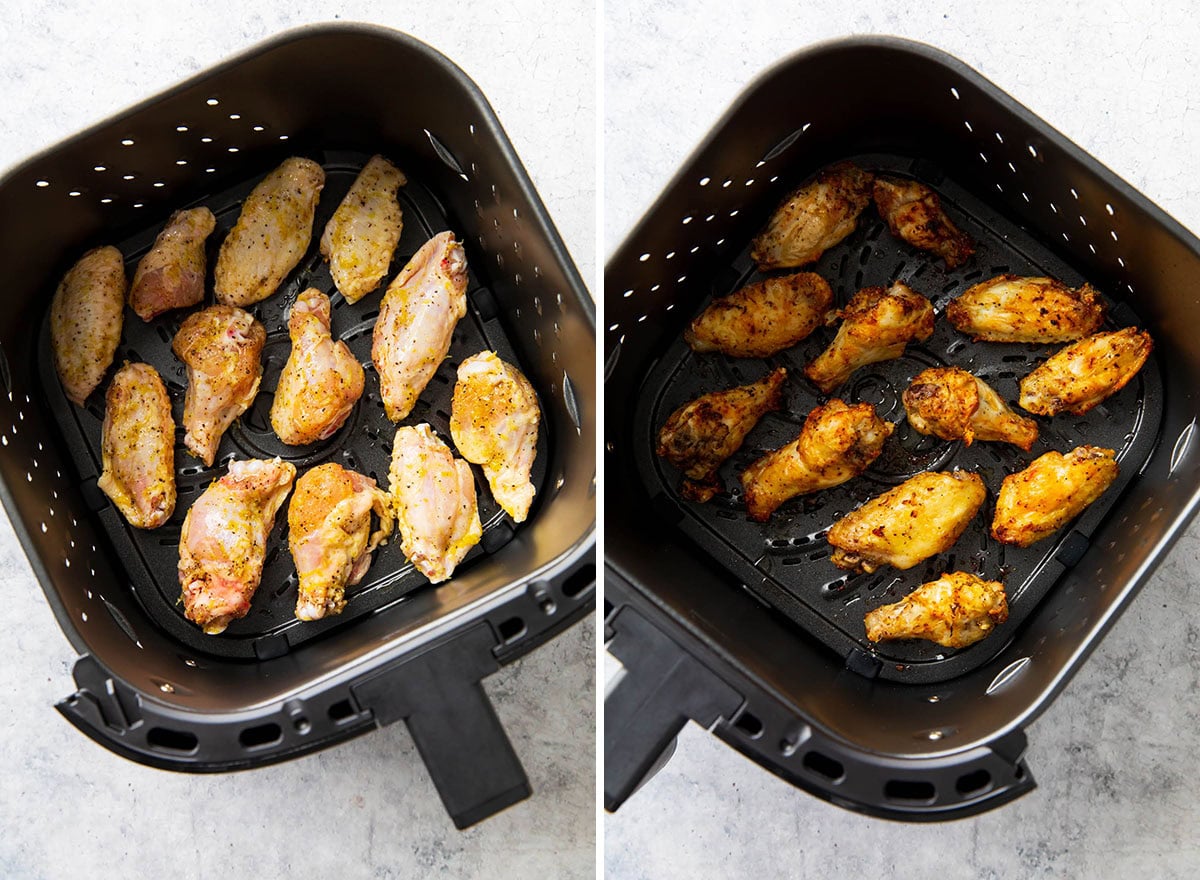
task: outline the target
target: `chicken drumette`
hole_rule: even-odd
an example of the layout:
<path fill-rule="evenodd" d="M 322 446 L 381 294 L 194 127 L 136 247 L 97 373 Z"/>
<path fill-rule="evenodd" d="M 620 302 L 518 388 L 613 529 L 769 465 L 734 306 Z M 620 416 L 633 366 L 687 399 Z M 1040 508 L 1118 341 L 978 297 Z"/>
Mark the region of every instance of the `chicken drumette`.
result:
<path fill-rule="evenodd" d="M 946 307 L 945 316 L 958 331 L 971 335 L 975 340 L 999 342 L 1049 343 L 1075 340 L 1097 331 L 1104 319 L 1105 307 L 1096 289 L 1087 284 L 1075 290 L 1051 278 L 1001 275 L 971 287 Z"/>
<path fill-rule="evenodd" d="M 874 183 L 874 199 L 879 213 L 887 223 L 892 234 L 920 249 L 929 251 L 943 258 L 948 268 L 952 269 L 964 263 L 974 252 L 973 240 L 955 226 L 943 210 L 939 196 L 929 188 L 915 181 L 878 177 Z"/>
<path fill-rule="evenodd" d="M 803 340 L 823 323 L 833 297 L 829 284 L 816 273 L 801 272 L 756 282 L 711 303 L 691 324 L 684 334 L 685 341 L 697 352 L 719 352 L 738 357 L 768 357 Z"/>
<path fill-rule="evenodd" d="M 126 284 L 122 253 L 117 248 L 108 246 L 93 249 L 84 254 L 65 275 L 58 287 L 51 303 L 50 322 L 51 343 L 56 370 L 67 398 L 81 406 L 102 381 L 115 356 L 122 332 Z"/>
<path fill-rule="evenodd" d="M 1142 367 L 1153 349 L 1153 343 L 1149 333 L 1128 327 L 1118 331 L 1095 334 L 1060 350 L 1021 380 L 1019 404 L 1026 410 L 1040 415 L 1053 416 L 1063 412 L 1081 416 L 1124 387 Z"/>
<path fill-rule="evenodd" d="M 940 367 L 925 370 L 917 375 L 902 396 L 909 423 L 919 433 L 938 437 L 944 440 L 963 440 L 968 446 L 975 440 L 1008 442 L 1028 452 L 1039 437 L 1036 421 L 1016 415 L 992 388 L 976 376 L 957 367 Z"/>
<path fill-rule="evenodd" d="M 866 614 L 864 620 L 867 638 L 872 642 L 906 639 L 925 639 L 947 648 L 962 648 L 982 640 L 1007 619 L 1008 609 L 1003 584 L 997 581 L 987 581 L 967 572 L 946 573 L 937 580 L 923 584 L 899 602 L 883 606 Z"/>
<path fill-rule="evenodd" d="M 200 304 L 204 297 L 206 263 L 205 242 L 216 226 L 216 219 L 207 206 L 174 212 L 151 248 L 139 263 L 129 292 L 129 306 L 145 322 L 169 310 Z"/>
<path fill-rule="evenodd" d="M 375 289 L 386 274 L 402 232 L 402 213 L 396 193 L 406 182 L 405 175 L 383 156 L 376 155 L 369 160 L 326 226 L 320 241 L 320 252 L 329 262 L 331 275 L 337 288 L 348 302 L 354 303 Z"/>
<path fill-rule="evenodd" d="M 1051 535 L 1075 517 L 1102 495 L 1118 476 L 1119 470 L 1114 450 L 1081 445 L 1066 454 L 1051 451 L 1035 459 L 1027 468 L 1004 478 L 998 496 L 991 531 L 992 537 L 1001 542 L 1026 547 Z"/>

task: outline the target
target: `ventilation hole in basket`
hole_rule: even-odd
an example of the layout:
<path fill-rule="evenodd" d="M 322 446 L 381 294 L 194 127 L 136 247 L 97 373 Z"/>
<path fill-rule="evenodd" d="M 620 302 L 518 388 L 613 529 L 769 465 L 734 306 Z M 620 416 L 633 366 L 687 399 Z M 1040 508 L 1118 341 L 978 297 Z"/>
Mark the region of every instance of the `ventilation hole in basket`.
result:
<path fill-rule="evenodd" d="M 699 186 L 707 186 L 711 182 L 711 178 L 706 176 L 699 180 Z"/>
<path fill-rule="evenodd" d="M 277 723 L 271 722 L 244 729 L 239 734 L 238 740 L 242 747 L 248 749 L 259 748 L 275 744 L 282 740 L 282 729 Z"/>
<path fill-rule="evenodd" d="M 952 87 L 948 90 L 954 99 L 959 100 L 960 96 L 958 90 L 954 87 Z"/>
<path fill-rule="evenodd" d="M 185 166 L 189 163 L 184 159 L 179 159 L 174 163 L 178 166 Z"/>
<path fill-rule="evenodd" d="M 1030 203 L 1031 201 L 1030 197 L 1027 192 L 1021 191 L 1021 195 L 1023 199 L 1026 203 Z"/>
<path fill-rule="evenodd" d="M 79 197 L 82 193 L 77 190 L 72 190 L 67 193 L 71 197 Z"/>
<path fill-rule="evenodd" d="M 650 287 L 650 292 L 654 292 L 658 291 L 661 287 L 661 284 L 656 284 Z"/>
<path fill-rule="evenodd" d="M 1062 236 L 1064 240 L 1065 241 L 1070 242 L 1070 237 L 1068 233 L 1063 231 Z"/>
<path fill-rule="evenodd" d="M 135 141 L 131 138 L 125 138 L 120 141 L 121 145 L 126 147 L 134 145 Z"/>
<path fill-rule="evenodd" d="M 1117 260 L 1118 264 L 1123 268 L 1124 268 L 1126 264 L 1122 257 L 1118 257 Z"/>
<path fill-rule="evenodd" d="M 102 165 L 97 165 L 92 169 L 96 172 L 103 172 L 107 170 L 106 166 Z"/>
<path fill-rule="evenodd" d="M 239 148 L 235 146 L 231 146 L 226 149 L 230 153 L 235 153 L 239 152 Z"/>
<path fill-rule="evenodd" d="M 135 174 L 126 174 L 121 176 L 123 180 L 128 181 L 135 179 Z"/>
<path fill-rule="evenodd" d="M 229 115 L 229 119 L 232 120 L 236 121 L 241 119 L 241 118 L 240 114 L 234 113 Z"/>
<path fill-rule="evenodd" d="M 987 769 L 980 769 L 959 777 L 955 786 L 958 793 L 963 796 L 979 795 L 992 786 L 992 777 Z"/>
<path fill-rule="evenodd" d="M 690 224 L 694 218 L 690 215 L 683 218 L 681 222 L 684 225 Z"/>
<path fill-rule="evenodd" d="M 1053 202 L 1049 202 L 1049 206 L 1051 209 L 1053 213 L 1058 214 L 1058 209 L 1055 203 Z"/>
<path fill-rule="evenodd" d="M 638 257 L 640 262 L 646 262 L 650 257 L 650 253 L 644 253 Z M 689 222 L 691 218 L 687 218 L 684 222 Z"/>
<path fill-rule="evenodd" d="M 979 156 L 985 164 L 989 161 L 987 156 L 983 152 L 979 152 Z"/>
<path fill-rule="evenodd" d="M 1038 158 L 1038 152 L 1036 148 L 1033 144 L 1028 144 L 1027 148 L 1030 154 L 1034 158 Z"/>
<path fill-rule="evenodd" d="M 219 100 L 215 97 L 211 97 L 206 100 L 206 104 L 210 106 L 215 106 L 219 104 Z"/>
<path fill-rule="evenodd" d="M 634 292 L 631 288 L 630 290 L 627 290 L 622 294 L 623 298 L 628 298 L 632 296 Z"/>
<path fill-rule="evenodd" d="M 281 134 L 278 139 L 281 141 L 285 141 L 289 139 L 289 136 L 285 134 Z"/>
<path fill-rule="evenodd" d="M 1119 241 L 1118 236 L 1115 230 L 1110 230 L 1110 234 L 1111 238 L 1115 241 Z"/>
<path fill-rule="evenodd" d="M 139 202 L 133 204 L 132 207 L 136 209 L 144 207 L 144 203 Z"/>
<path fill-rule="evenodd" d="M 330 705 L 327 711 L 328 718 L 335 722 L 342 722 L 354 717 L 357 713 L 349 699 L 343 699 Z"/>
<path fill-rule="evenodd" d="M 200 139 L 202 143 L 208 144 L 213 142 L 213 138 L 210 136 L 205 136 Z"/>
<path fill-rule="evenodd" d="M 49 181 L 42 179 L 44 180 L 39 180 L 35 182 L 35 186 L 42 188 L 50 186 Z"/>
<path fill-rule="evenodd" d="M 710 222 L 714 220 L 716 215 L 714 214 L 710 214 L 705 218 L 705 222 Z"/>
<path fill-rule="evenodd" d="M 1014 164 L 1010 161 L 1007 164 L 1009 168 L 1012 173 L 1016 173 L 1018 171 L 1017 170 Z"/>
<path fill-rule="evenodd" d="M 889 800 L 901 802 L 920 803 L 932 803 L 936 797 L 936 789 L 932 782 L 915 780 L 889 780 L 884 787 L 884 796 Z"/>
<path fill-rule="evenodd" d="M 153 727 L 147 733 L 147 744 L 152 748 L 164 751 L 187 753 L 195 752 L 198 747 L 198 739 L 195 734 L 184 731 L 179 731 L 161 727 Z"/>
<path fill-rule="evenodd" d="M 1114 215 L 1114 208 L 1110 203 L 1105 203 L 1105 209 L 1110 216 Z"/>
<path fill-rule="evenodd" d="M 964 125 L 968 131 L 973 133 L 973 128 L 968 120 L 964 120 Z"/>
<path fill-rule="evenodd" d="M 1089 244 L 1088 246 L 1091 253 L 1096 254 L 1097 250 L 1094 244 Z"/>
<path fill-rule="evenodd" d="M 845 770 L 842 763 L 817 751 L 808 751 L 802 761 L 802 766 L 806 769 L 833 782 L 839 781 L 845 777 Z"/>
<path fill-rule="evenodd" d="M 995 185 L 997 190 L 1002 193 L 1004 192 L 1003 186 L 999 183 L 997 182 Z"/>
<path fill-rule="evenodd" d="M 1086 219 L 1083 215 L 1079 215 L 1078 218 L 1080 222 L 1080 224 L 1086 227 L 1087 225 Z"/>
<path fill-rule="evenodd" d="M 759 739 L 763 734 L 765 729 L 763 722 L 759 718 L 747 711 L 743 711 L 734 722 L 733 726 L 748 738 L 753 739 Z"/>
<path fill-rule="evenodd" d="M 154 188 L 161 188 L 165 186 L 165 182 L 161 181 L 157 181 L 152 184 Z"/>

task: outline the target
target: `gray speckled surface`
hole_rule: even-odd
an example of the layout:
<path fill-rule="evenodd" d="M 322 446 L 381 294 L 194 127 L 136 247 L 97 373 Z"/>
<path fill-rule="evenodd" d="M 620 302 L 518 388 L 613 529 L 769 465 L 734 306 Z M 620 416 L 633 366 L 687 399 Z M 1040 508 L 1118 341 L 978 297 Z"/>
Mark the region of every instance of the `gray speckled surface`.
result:
<path fill-rule="evenodd" d="M 535 796 L 465 833 L 454 830 L 403 725 L 394 725 L 314 756 L 236 775 L 190 776 L 152 770 L 114 756 L 72 729 L 51 707 L 74 689 L 70 671 L 74 658 L 7 523 L 0 513 L 0 569 L 6 605 L 5 668 L 0 687 L 0 878 L 123 877 L 329 877 L 582 878 L 594 875 L 594 625 L 590 619 L 485 682 L 530 780 Z M 555 16 L 543 16 L 539 2 L 513 2 L 495 10 L 473 3 L 310 2 L 303 4 L 128 2 L 109 4 L 15 0 L 0 7 L 0 82 L 6 109 L 0 116 L 0 169 L 289 26 L 333 19 L 371 21 L 409 32 L 449 55 L 478 83 L 496 110 L 587 280 L 595 265 L 594 173 L 595 87 L 592 3 L 558 3 Z"/>
<path fill-rule="evenodd" d="M 1187 531 L 1159 570 L 1063 693 L 1030 728 L 1028 760 L 1039 788 L 996 813 L 940 825 L 904 825 L 854 815 L 789 787 L 696 726 L 687 726 L 671 763 L 616 814 L 605 817 L 605 865 L 610 878 L 892 876 L 953 878 L 1194 877 L 1200 867 L 1200 845 L 1194 832 L 1200 817 L 1200 667 L 1195 578 L 1200 566 L 1200 526 Z M 644 4 L 615 0 L 607 4 L 605 92 L 605 234 L 610 253 L 749 79 L 784 55 L 822 39 L 859 33 L 893 33 L 931 43 L 961 58 L 1063 132 L 1191 229 L 1200 231 L 1200 121 L 1195 108 L 1200 65 L 1189 50 L 1199 29 L 1192 9 L 1181 1 L 1134 9 L 1109 2 L 912 4 L 881 9 L 814 0 L 784 10 L 775 4 L 745 4 L 736 21 L 721 3 L 662 2 L 649 12 Z"/>

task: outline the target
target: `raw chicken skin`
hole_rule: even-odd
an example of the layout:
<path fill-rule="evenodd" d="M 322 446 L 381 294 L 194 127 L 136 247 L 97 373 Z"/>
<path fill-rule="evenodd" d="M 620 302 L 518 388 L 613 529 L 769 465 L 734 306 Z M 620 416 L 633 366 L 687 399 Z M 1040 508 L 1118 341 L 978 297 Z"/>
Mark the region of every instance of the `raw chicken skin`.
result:
<path fill-rule="evenodd" d="M 950 270 L 965 262 L 974 252 L 974 245 L 969 236 L 959 230 L 944 212 L 939 196 L 929 188 L 915 181 L 878 177 L 874 183 L 874 198 L 879 214 L 887 223 L 892 234 L 913 246 L 942 257 Z"/>
<path fill-rule="evenodd" d="M 991 531 L 992 537 L 1004 543 L 1027 547 L 1053 534 L 1073 519 L 1105 492 L 1120 473 L 1114 450 L 1088 446 L 1079 446 L 1064 455 L 1054 450 L 1039 457 L 1023 470 L 1004 478 L 998 496 Z"/>
<path fill-rule="evenodd" d="M 215 269 L 214 289 L 217 302 L 235 306 L 247 306 L 271 296 L 304 255 L 310 243 L 316 205 L 324 183 L 324 170 L 314 161 L 294 157 L 286 160 L 259 183 L 244 201 L 236 224 L 221 245 Z"/>
<path fill-rule="evenodd" d="M 302 620 L 314 620 L 341 613 L 345 605 L 344 589 L 361 581 L 371 563 L 371 553 L 391 535 L 394 523 L 389 495 L 377 487 L 374 480 L 334 463 L 326 463 L 309 470 L 297 480 L 288 511 L 289 545 L 299 578 L 298 597 L 294 616 Z M 378 529 L 371 531 L 372 512 L 380 519 Z"/>
<path fill-rule="evenodd" d="M 270 422 L 280 440 L 289 445 L 304 445 L 332 436 L 345 422 L 364 389 L 365 375 L 363 369 L 344 341 L 334 341 L 330 334 L 331 310 L 329 297 L 318 290 L 311 288 L 301 293 L 291 308 L 288 323 L 292 346 L 278 383 L 270 412 Z"/>
<path fill-rule="evenodd" d="M 971 287 L 946 307 L 945 315 L 954 327 L 978 341 L 1040 343 L 1067 342 L 1097 332 L 1104 318 L 1105 307 L 1096 289 L 1086 284 L 1076 290 L 1050 278 L 1001 275 Z"/>
<path fill-rule="evenodd" d="M 175 426 L 171 410 L 171 402 L 160 376 L 152 366 L 142 363 L 126 363 L 113 377 L 106 393 L 106 406 L 102 429 L 102 453 L 103 471 L 98 481 L 99 488 L 110 498 L 129 524 L 142 529 L 154 529 L 165 523 L 173 514 L 176 502 L 174 459 Z"/>
<path fill-rule="evenodd" d="M 183 322 L 171 345 L 175 354 L 188 368 L 188 386 L 184 405 L 185 447 L 211 467 L 222 436 L 229 425 L 249 407 L 257 393 L 262 376 L 261 353 L 266 340 L 266 329 L 247 312 L 229 305 L 215 305 L 191 315 Z"/>
<path fill-rule="evenodd" d="M 1008 619 L 1008 608 L 1003 583 L 995 581 L 985 581 L 969 572 L 954 572 L 919 587 L 899 602 L 883 606 L 866 614 L 864 621 L 867 638 L 873 642 L 904 639 L 926 639 L 947 648 L 963 648 L 981 640 L 991 634 L 995 627 Z"/>
<path fill-rule="evenodd" d="M 540 419 L 540 409 L 533 387 L 521 372 L 488 350 L 467 358 L 459 366 L 452 401 L 450 428 L 453 441 L 460 455 L 469 462 L 481 465 L 496 500 L 517 524 L 525 521 L 536 492 L 530 477 L 535 457 Z"/>
<path fill-rule="evenodd" d="M 919 433 L 938 437 L 944 440 L 963 440 L 968 447 L 976 440 L 1009 442 L 1026 451 L 1031 449 L 1039 434 L 1036 422 L 1015 414 L 993 389 L 982 380 L 970 373 L 957 367 L 928 368 L 917 375 L 902 396 L 909 423 Z"/>
<path fill-rule="evenodd" d="M 418 398 L 448 353 L 455 325 L 466 313 L 467 264 L 463 247 L 449 231 L 439 234 L 422 246 L 391 283 L 385 293 L 373 334 L 372 359 L 379 374 L 381 395 L 388 419 L 397 423 L 410 413 Z"/>
<path fill-rule="evenodd" d="M 404 174 L 382 156 L 376 155 L 370 159 L 327 224 L 320 241 L 320 252 L 329 261 L 331 274 L 337 289 L 348 302 L 354 303 L 375 289 L 386 274 L 402 232 L 402 213 L 396 193 L 407 182 Z"/>
<path fill-rule="evenodd" d="M 129 306 L 145 322 L 169 310 L 196 305 L 204 299 L 206 261 L 205 242 L 216 226 L 215 217 L 206 206 L 173 213 L 151 248 L 138 264 L 129 293 Z"/>
<path fill-rule="evenodd" d="M 66 274 L 59 285 L 51 303 L 50 330 L 55 367 L 67 398 L 80 406 L 99 385 L 112 363 L 120 340 L 123 322 L 126 281 L 122 254 L 116 247 L 107 246 L 91 250 L 84 254 Z"/>
<path fill-rule="evenodd" d="M 394 511 L 402 539 L 401 548 L 405 556 L 434 584 L 447 580 L 470 549 L 481 540 L 482 528 L 478 514 L 473 476 L 468 462 L 454 457 L 452 452 L 434 433 L 428 424 L 398 427 L 395 437 L 389 476 Z"/>
<path fill-rule="evenodd" d="M 1098 333 L 1066 347 L 1053 355 L 1020 381 L 1020 407 L 1035 414 L 1053 416 L 1065 411 L 1074 415 L 1082 415 L 1124 387 L 1144 365 L 1154 346 L 1150 334 L 1131 327 L 1109 333 Z"/>
<path fill-rule="evenodd" d="M 829 284 L 816 273 L 802 272 L 753 283 L 713 302 L 693 320 L 683 337 L 693 350 L 703 353 L 717 351 L 736 357 L 767 357 L 802 341 L 823 323 L 834 296 Z"/>
<path fill-rule="evenodd" d="M 185 518 L 179 542 L 180 558 L 178 567 L 185 615 L 210 635 L 222 633 L 230 622 L 245 616 L 261 579 L 268 537 L 273 527 L 275 516 L 291 489 L 296 470 L 294 466 L 277 458 L 273 460 L 248 460 L 232 462 L 226 475 L 214 481 L 194 503 Z"/>

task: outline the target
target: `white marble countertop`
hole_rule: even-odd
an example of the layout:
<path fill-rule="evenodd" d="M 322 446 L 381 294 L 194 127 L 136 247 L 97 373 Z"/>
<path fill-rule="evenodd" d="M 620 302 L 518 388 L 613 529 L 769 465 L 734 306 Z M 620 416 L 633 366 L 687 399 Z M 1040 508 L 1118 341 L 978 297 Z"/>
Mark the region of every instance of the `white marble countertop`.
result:
<path fill-rule="evenodd" d="M 604 823 L 606 875 L 617 880 L 687 877 L 918 877 L 923 878 L 1194 877 L 1200 867 L 1200 761 L 1200 647 L 1196 617 L 1196 573 L 1200 568 L 1200 525 L 1188 530 L 1156 574 L 1060 697 L 1030 728 L 1028 761 L 1039 788 L 1000 811 L 947 824 L 911 825 L 874 820 L 844 811 L 794 789 L 691 724 L 668 766 Z M 922 40 L 961 58 L 1072 139 L 1188 227 L 1200 232 L 1200 117 L 1196 112 L 1200 62 L 1192 48 L 1200 29 L 1192 6 L 1181 1 L 1136 7 L 1110 2 L 864 5 L 812 0 L 802 4 L 744 3 L 735 16 L 728 3 L 610 0 L 605 13 L 605 249 L 610 254 L 688 155 L 750 79 L 784 55 L 826 38 L 880 32 Z"/>
<path fill-rule="evenodd" d="M 460 878 L 591 877 L 594 870 L 594 624 L 590 619 L 484 683 L 535 790 L 532 798 L 465 832 L 454 830 L 402 723 L 318 754 L 257 771 L 198 777 L 153 770 L 116 757 L 77 732 L 54 711 L 53 703 L 75 690 L 70 671 L 74 659 L 5 517 L 0 513 L 0 570 L 7 606 L 5 674 L 0 679 L 0 878 L 123 877 L 455 877 Z M 123 0 L 114 4 L 53 0 L 11 0 L 0 7 L 0 85 L 6 100 L 0 119 L 0 171 L 42 148 L 284 29 L 311 22 L 342 20 L 381 23 L 420 37 L 461 65 L 489 97 L 589 285 L 595 268 L 595 71 L 594 4 L 568 0 L 547 17 L 541 3 L 520 0 L 497 7 L 455 0 L 433 4 L 316 0 L 302 4 Z"/>

